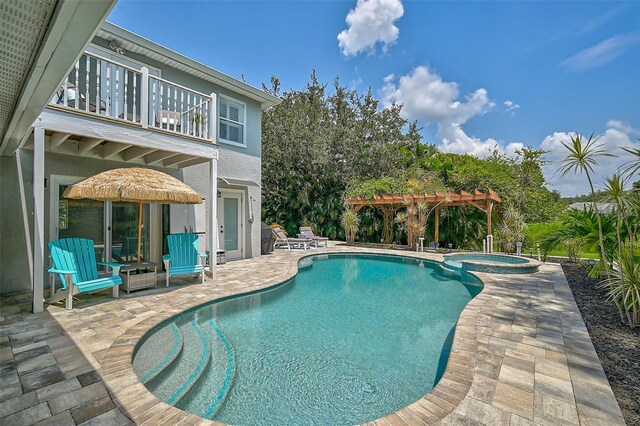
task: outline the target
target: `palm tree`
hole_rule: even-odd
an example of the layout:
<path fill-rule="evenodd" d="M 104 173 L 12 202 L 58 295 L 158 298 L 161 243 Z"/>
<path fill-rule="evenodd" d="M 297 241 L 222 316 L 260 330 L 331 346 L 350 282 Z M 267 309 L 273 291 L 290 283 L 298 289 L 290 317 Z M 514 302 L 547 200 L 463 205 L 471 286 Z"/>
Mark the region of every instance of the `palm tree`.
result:
<path fill-rule="evenodd" d="M 614 156 L 602 149 L 603 144 L 597 144 L 598 138 L 594 138 L 592 133 L 586 142 L 583 141 L 582 135 L 578 134 L 571 136 L 571 144 L 561 142 L 568 152 L 562 163 L 560 170 L 563 177 L 573 170 L 573 173 L 581 172 L 585 173 L 590 186 L 594 211 L 597 217 L 601 260 L 608 277 L 608 268 L 606 264 L 606 258 L 602 232 L 602 220 L 596 204 L 596 195 L 591 176 L 594 172 L 593 168 L 597 163 L 597 157 Z"/>
<path fill-rule="evenodd" d="M 640 326 L 640 263 L 635 260 L 631 251 L 623 251 L 618 260 L 618 268 L 611 271 L 611 277 L 600 284 L 601 288 L 606 289 L 609 299 L 615 302 L 621 312 L 621 316 L 624 321 L 623 310 L 626 315 L 627 322 L 630 327 L 635 327 Z"/>
<path fill-rule="evenodd" d="M 622 147 L 621 149 L 635 157 L 630 160 L 622 166 L 627 166 L 626 167 L 623 173 L 630 177 L 637 172 L 640 171 L 640 149 Z"/>
<path fill-rule="evenodd" d="M 629 216 L 630 202 L 628 198 L 628 194 L 625 188 L 625 181 L 620 175 L 615 174 L 611 177 L 606 179 L 604 190 L 605 201 L 615 204 L 616 208 L 617 221 L 616 226 L 616 232 L 618 243 L 618 255 L 620 255 L 624 245 L 621 235 L 621 229 L 623 222 L 626 227 L 629 237 L 630 250 L 633 254 L 633 242 L 634 236 L 629 221 Z"/>

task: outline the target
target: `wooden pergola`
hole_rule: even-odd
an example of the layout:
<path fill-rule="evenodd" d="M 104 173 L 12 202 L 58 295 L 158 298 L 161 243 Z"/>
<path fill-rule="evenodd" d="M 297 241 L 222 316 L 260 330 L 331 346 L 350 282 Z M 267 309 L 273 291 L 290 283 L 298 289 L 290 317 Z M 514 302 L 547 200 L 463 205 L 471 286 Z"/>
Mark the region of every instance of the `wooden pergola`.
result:
<path fill-rule="evenodd" d="M 384 212 L 392 212 L 419 203 L 425 203 L 433 208 L 435 213 L 435 241 L 439 241 L 439 211 L 441 207 L 468 206 L 472 206 L 486 213 L 487 217 L 487 233 L 489 236 L 492 232 L 492 213 L 495 204 L 502 204 L 502 199 L 498 194 L 489 188 L 487 192 L 482 192 L 476 189 L 472 194 L 465 191 L 461 191 L 457 193 L 450 191 L 443 193 L 438 192 L 431 194 L 430 193 L 410 195 L 387 195 L 373 196 L 373 198 L 367 198 L 358 196 L 353 199 L 349 200 L 350 207 L 355 213 L 364 207 L 368 206 L 380 208 Z"/>

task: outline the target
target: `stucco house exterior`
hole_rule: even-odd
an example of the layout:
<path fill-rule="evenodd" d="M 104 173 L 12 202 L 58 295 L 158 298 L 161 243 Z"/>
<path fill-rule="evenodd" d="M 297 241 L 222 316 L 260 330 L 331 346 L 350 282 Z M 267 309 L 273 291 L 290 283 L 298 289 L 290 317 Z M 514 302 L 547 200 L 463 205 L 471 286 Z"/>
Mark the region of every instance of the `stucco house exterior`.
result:
<path fill-rule="evenodd" d="M 162 254 L 166 253 L 166 234 L 181 232 L 201 233 L 201 248 L 214 252 L 220 248 L 225 249 L 227 260 L 260 256 L 261 111 L 278 103 L 278 98 L 104 20 L 115 2 L 78 2 L 86 11 L 63 30 L 59 3 L 48 12 L 49 28 L 58 24 L 62 31 L 73 31 L 56 51 L 48 52 L 49 62 L 42 61 L 42 69 L 47 75 L 48 82 L 23 95 L 23 105 L 13 101 L 5 127 L 1 128 L 0 163 L 0 293 L 33 290 L 35 312 L 42 310 L 43 289 L 48 286 L 49 255 L 46 242 L 60 238 L 81 237 L 94 240 L 98 257 L 106 261 L 132 261 L 135 250 L 137 207 L 130 203 L 62 199 L 62 194 L 68 185 L 103 171 L 121 167 L 145 167 L 163 171 L 184 181 L 203 196 L 206 202 L 199 206 L 144 204 L 143 259 L 161 265 Z M 49 31 L 43 35 L 36 50 L 42 49 L 52 35 Z M 47 70 L 64 50 L 66 57 L 53 69 Z M 23 88 L 30 85 L 28 76 L 23 79 Z M 210 272 L 215 272 L 215 262 L 211 262 Z"/>

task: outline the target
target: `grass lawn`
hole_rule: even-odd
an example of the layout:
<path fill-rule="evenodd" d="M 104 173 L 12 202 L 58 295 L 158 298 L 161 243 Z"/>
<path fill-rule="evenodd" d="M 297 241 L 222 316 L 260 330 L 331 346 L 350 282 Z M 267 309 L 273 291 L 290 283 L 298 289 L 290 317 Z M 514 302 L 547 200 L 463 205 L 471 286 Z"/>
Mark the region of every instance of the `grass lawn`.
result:
<path fill-rule="evenodd" d="M 579 253 L 581 258 L 588 258 L 599 259 L 600 257 L 599 252 L 590 252 L 592 251 L 586 252 L 587 251 Z M 557 249 L 550 252 L 548 256 L 567 256 L 566 250 Z M 636 249 L 634 246 L 634 258 L 640 261 L 640 249 Z"/>

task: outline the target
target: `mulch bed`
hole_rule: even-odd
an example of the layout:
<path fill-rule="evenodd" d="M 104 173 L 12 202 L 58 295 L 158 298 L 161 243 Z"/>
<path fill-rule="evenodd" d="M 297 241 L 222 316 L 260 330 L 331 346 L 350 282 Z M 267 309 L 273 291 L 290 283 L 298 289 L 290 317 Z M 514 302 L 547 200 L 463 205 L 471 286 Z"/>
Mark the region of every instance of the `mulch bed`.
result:
<path fill-rule="evenodd" d="M 640 426 L 640 327 L 632 329 L 620 320 L 620 316 L 617 309 L 613 303 L 607 301 L 603 291 L 597 288 L 598 281 L 587 276 L 586 270 L 581 264 L 562 262 L 562 267 L 596 350 L 625 419 L 628 425 Z"/>

